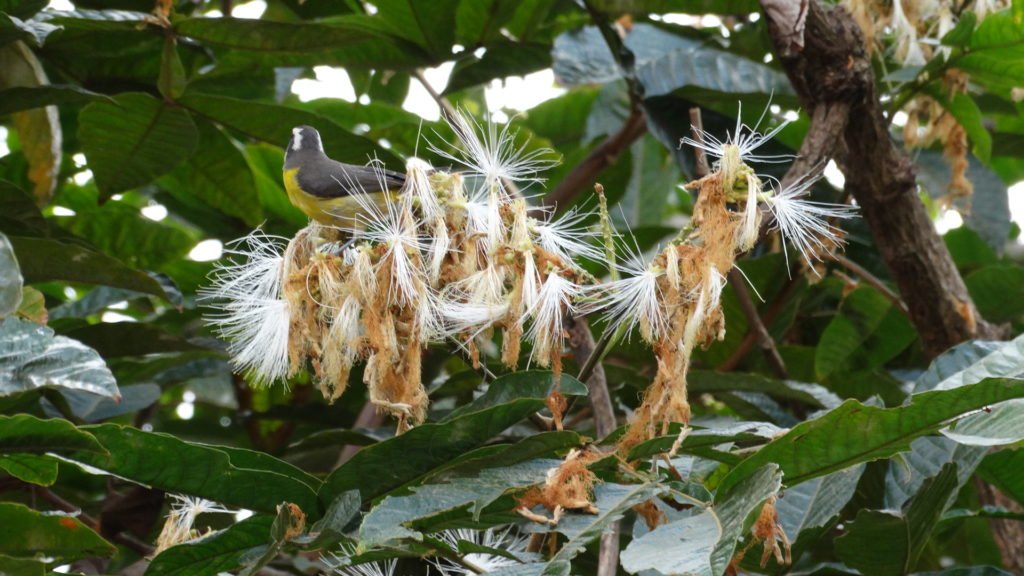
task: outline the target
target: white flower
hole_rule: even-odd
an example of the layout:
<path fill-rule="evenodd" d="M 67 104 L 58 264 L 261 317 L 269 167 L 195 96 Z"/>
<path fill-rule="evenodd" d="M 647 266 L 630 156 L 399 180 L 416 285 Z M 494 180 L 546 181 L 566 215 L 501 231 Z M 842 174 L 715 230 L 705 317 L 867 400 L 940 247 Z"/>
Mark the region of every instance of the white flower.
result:
<path fill-rule="evenodd" d="M 231 513 L 231 511 L 214 502 L 200 498 L 174 494 L 169 494 L 173 501 L 166 521 L 157 542 L 157 549 L 161 551 L 176 545 L 194 540 L 199 537 L 193 535 L 193 527 L 196 519 L 200 514 L 209 513 Z"/>
<path fill-rule="evenodd" d="M 533 344 L 531 359 L 537 354 L 543 359 L 560 353 L 562 344 L 565 314 L 574 312 L 574 303 L 582 293 L 582 287 L 561 276 L 557 270 L 550 271 L 539 292 L 535 303 L 523 316 L 519 321 L 523 323 L 528 317 L 533 319 L 526 336 Z"/>
<path fill-rule="evenodd" d="M 536 236 L 537 243 L 546 250 L 558 256 L 567 264 L 573 264 L 573 258 L 579 256 L 599 261 L 605 257 L 603 246 L 592 241 L 601 239 L 601 234 L 592 228 L 586 227 L 581 223 L 594 215 L 590 212 L 582 211 L 574 206 L 558 217 L 545 221 L 531 219 L 529 227 L 531 232 Z"/>
<path fill-rule="evenodd" d="M 822 260 L 819 253 L 832 250 L 842 245 L 841 231 L 829 222 L 829 218 L 844 219 L 852 217 L 856 211 L 855 207 L 844 205 L 814 202 L 806 199 L 807 192 L 822 176 L 822 171 L 817 170 L 801 178 L 787 189 L 774 192 L 766 201 L 775 219 L 774 227 L 797 248 L 803 258 L 810 264 L 812 259 Z M 788 253 L 784 250 L 788 263 Z"/>
<path fill-rule="evenodd" d="M 283 239 L 270 236 L 257 229 L 248 236 L 234 243 L 226 252 L 243 258 L 218 265 L 211 276 L 212 286 L 199 290 L 199 300 L 207 302 L 219 312 L 206 316 L 206 320 L 220 336 L 228 341 L 228 351 L 236 368 L 260 383 L 270 383 L 284 378 L 288 372 L 288 336 L 290 317 L 288 304 L 282 297 Z"/>
<path fill-rule="evenodd" d="M 731 153 L 729 147 L 734 147 L 738 151 L 739 159 L 745 162 L 751 161 L 755 162 L 776 163 L 783 162 L 793 159 L 792 155 L 773 155 L 755 154 L 756 150 L 780 132 L 789 123 L 788 119 L 784 121 L 768 133 L 764 134 L 756 132 L 769 109 L 765 109 L 758 121 L 752 128 L 742 123 L 742 109 L 740 104 L 738 111 L 735 132 L 727 135 L 726 140 L 723 142 L 707 131 L 701 130 L 696 130 L 698 138 L 683 137 L 680 142 L 702 150 L 709 155 L 719 160 Z"/>
<path fill-rule="evenodd" d="M 668 331 L 668 318 L 662 306 L 662 292 L 658 284 L 659 278 L 665 275 L 665 271 L 648 264 L 644 259 L 638 248 L 630 249 L 627 244 L 625 248 L 626 256 L 618 263 L 618 268 L 621 273 L 628 276 L 618 280 L 585 288 L 585 292 L 588 297 L 579 307 L 580 312 L 584 314 L 603 312 L 601 319 L 609 324 L 605 330 L 617 330 L 623 326 L 627 335 L 640 326 L 643 338 L 652 343 L 659 341 Z"/>
<path fill-rule="evenodd" d="M 443 218 L 444 213 L 436 194 L 430 183 L 429 172 L 433 169 L 429 164 L 417 158 L 410 158 L 406 164 L 406 176 L 405 193 L 410 197 L 418 200 L 420 212 L 428 223 Z"/>
<path fill-rule="evenodd" d="M 395 571 L 397 564 L 397 559 L 390 560 L 364 563 L 355 565 L 343 565 L 341 561 L 331 567 L 332 572 L 339 576 L 394 576 Z"/>
<path fill-rule="evenodd" d="M 435 535 L 454 549 L 458 549 L 459 541 L 466 541 L 478 546 L 506 551 L 517 556 L 525 551 L 528 538 L 513 534 L 510 527 L 500 532 L 492 528 L 484 531 L 465 529 L 449 530 Z M 469 564 L 488 573 L 503 568 L 521 565 L 519 561 L 499 555 L 480 552 L 473 552 L 463 556 L 464 560 Z M 471 569 L 448 559 L 442 559 L 434 563 L 443 576 L 469 576 L 475 573 Z"/>
<path fill-rule="evenodd" d="M 761 183 L 757 176 L 752 173 L 748 173 L 746 178 L 748 190 L 744 211 L 740 228 L 738 230 L 737 248 L 741 251 L 746 251 L 753 247 L 757 241 L 759 230 L 760 213 L 758 203 L 758 199 L 761 192 Z"/>
<path fill-rule="evenodd" d="M 487 118 L 482 126 L 473 119 L 460 112 L 456 112 L 448 121 L 462 145 L 463 153 L 455 154 L 431 145 L 434 152 L 443 157 L 465 167 L 469 172 L 481 176 L 484 180 L 484 189 L 501 190 L 507 195 L 510 191 L 504 189 L 503 180 L 528 183 L 543 181 L 536 174 L 553 166 L 556 162 L 546 157 L 552 152 L 547 149 L 528 150 L 528 143 L 516 144 L 517 131 L 510 130 L 510 124 L 505 124 L 499 130 L 498 124 Z"/>

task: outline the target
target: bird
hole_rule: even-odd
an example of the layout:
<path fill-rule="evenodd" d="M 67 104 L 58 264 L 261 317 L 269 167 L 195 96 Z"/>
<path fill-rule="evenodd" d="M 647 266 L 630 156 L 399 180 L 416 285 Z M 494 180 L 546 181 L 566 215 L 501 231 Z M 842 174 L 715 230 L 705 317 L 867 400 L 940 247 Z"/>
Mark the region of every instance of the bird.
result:
<path fill-rule="evenodd" d="M 375 166 L 361 166 L 341 163 L 330 158 L 325 154 L 319 132 L 314 127 L 303 125 L 294 128 L 285 153 L 283 172 L 284 185 L 290 201 L 306 215 L 321 224 L 349 229 L 360 229 L 365 223 L 367 204 L 356 199 L 355 195 L 368 195 L 375 205 L 384 208 L 389 200 L 393 200 L 405 183 L 405 175 Z"/>

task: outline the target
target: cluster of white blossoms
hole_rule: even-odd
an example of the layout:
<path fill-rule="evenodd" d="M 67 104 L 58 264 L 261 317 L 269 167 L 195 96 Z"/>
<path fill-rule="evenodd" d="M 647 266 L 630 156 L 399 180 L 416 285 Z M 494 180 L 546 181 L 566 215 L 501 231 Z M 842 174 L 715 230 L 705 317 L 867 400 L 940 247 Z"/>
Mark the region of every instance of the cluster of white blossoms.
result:
<path fill-rule="evenodd" d="M 238 260 L 221 266 L 203 296 L 220 310 L 209 320 L 227 340 L 236 367 L 258 382 L 276 382 L 309 367 L 326 398 L 333 400 L 343 392 L 354 364 L 365 361 L 364 377 L 371 401 L 398 418 L 400 431 L 424 420 L 428 400 L 420 378 L 420 357 L 427 343 L 454 341 L 479 365 L 479 343 L 502 331 L 501 361 L 512 370 L 519 365 L 522 342 L 530 345 L 529 362 L 561 372 L 566 322 L 580 314 L 602 313 L 612 329 L 639 329 L 643 339 L 654 346 L 661 366 L 676 348 L 671 374 L 686 375 L 677 360 L 687 359 L 693 346 L 721 332 L 720 296 L 736 254 L 752 248 L 758 238 L 762 207 L 770 211 L 778 228 L 809 261 L 839 246 L 842 237 L 830 219 L 850 216 L 850 208 L 807 201 L 806 193 L 821 174 L 810 175 L 785 191 L 765 187 L 747 161 L 779 162 L 788 158 L 759 155 L 756 151 L 782 127 L 763 135 L 737 122 L 736 133 L 722 142 L 705 133 L 701 141 L 685 140 L 717 159 L 715 173 L 693 184 L 701 189 L 688 235 L 676 239 L 647 263 L 635 248 L 620 269 L 628 277 L 601 285 L 576 263 L 577 257 L 600 260 L 614 247 L 601 245 L 602 234 L 583 224 L 593 215 L 571 210 L 556 218 L 536 213 L 519 193 L 518 185 L 537 181 L 537 173 L 552 165 L 546 152 L 519 144 L 509 126 L 480 125 L 458 114 L 450 123 L 460 145 L 433 149 L 463 169 L 460 173 L 435 170 L 419 159 L 408 160 L 405 186 L 396 196 L 379 205 L 368 195 L 353 196 L 363 203 L 360 222 L 343 230 L 312 224 L 291 239 L 273 238 L 258 230 L 229 249 Z M 677 407 L 662 414 L 669 422 L 689 413 L 684 396 L 664 405 Z"/>
<path fill-rule="evenodd" d="M 209 513 L 234 513 L 219 504 L 205 499 L 175 494 L 171 494 L 172 501 L 170 510 L 156 544 L 156 550 L 152 553 L 154 557 L 167 548 L 183 543 L 194 541 L 205 536 L 194 530 L 195 522 L 199 515 Z"/>

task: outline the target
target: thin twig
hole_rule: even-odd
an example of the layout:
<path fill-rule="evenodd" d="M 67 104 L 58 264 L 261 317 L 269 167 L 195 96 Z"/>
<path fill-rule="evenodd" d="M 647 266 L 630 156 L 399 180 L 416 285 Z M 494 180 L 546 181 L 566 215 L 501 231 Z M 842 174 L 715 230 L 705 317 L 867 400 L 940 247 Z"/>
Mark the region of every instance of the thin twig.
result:
<path fill-rule="evenodd" d="M 778 378 L 788 379 L 788 371 L 772 337 L 765 325 L 747 287 L 744 276 L 734 267 L 728 274 L 729 281 L 732 285 L 748 323 L 748 333 L 752 333 L 763 350 L 771 367 Z"/>
<path fill-rule="evenodd" d="M 577 362 L 585 359 L 584 366 L 581 370 L 579 379 L 587 385 L 591 404 L 593 411 L 596 432 L 598 436 L 603 438 L 612 432 L 616 426 L 616 420 L 605 373 L 600 363 L 600 358 L 603 353 L 600 344 L 596 344 L 587 321 L 583 316 L 574 319 L 569 329 L 569 341 L 574 357 Z M 606 337 L 602 334 L 602 340 L 607 347 Z M 611 331 L 605 330 L 606 334 Z"/>
<path fill-rule="evenodd" d="M 84 524 L 96 532 L 101 532 L 101 523 L 85 512 L 78 506 L 66 500 L 48 488 L 25 483 L 24 487 L 30 490 L 34 494 L 64 512 L 74 514 Z M 126 533 L 104 534 L 108 538 L 132 550 L 140 555 L 145 556 L 151 555 L 155 548 Z"/>
<path fill-rule="evenodd" d="M 762 322 L 767 323 L 773 322 L 799 287 L 801 287 L 802 276 L 792 275 L 782 290 L 765 312 Z M 748 331 L 743 340 L 730 357 L 716 368 L 717 371 L 724 372 L 732 371 L 746 355 L 757 340 L 757 334 L 753 331 Z"/>
<path fill-rule="evenodd" d="M 457 111 L 447 98 L 437 92 L 427 79 L 421 69 L 416 69 L 412 72 L 414 76 L 439 106 L 444 117 L 450 122 L 454 122 L 457 117 Z"/>
<path fill-rule="evenodd" d="M 696 141 L 702 141 L 703 126 L 702 121 L 702 114 L 699 107 L 692 107 L 689 111 L 691 126 L 691 131 Z M 694 152 L 696 163 L 695 173 L 698 179 L 702 178 L 710 173 L 710 168 L 705 151 L 699 147 L 695 147 Z"/>
<path fill-rule="evenodd" d="M 833 260 L 857 276 L 862 280 L 879 291 L 897 306 L 904 315 L 908 315 L 908 308 L 899 295 L 890 289 L 883 281 L 855 262 L 841 254 L 833 253 L 831 256 Z"/>

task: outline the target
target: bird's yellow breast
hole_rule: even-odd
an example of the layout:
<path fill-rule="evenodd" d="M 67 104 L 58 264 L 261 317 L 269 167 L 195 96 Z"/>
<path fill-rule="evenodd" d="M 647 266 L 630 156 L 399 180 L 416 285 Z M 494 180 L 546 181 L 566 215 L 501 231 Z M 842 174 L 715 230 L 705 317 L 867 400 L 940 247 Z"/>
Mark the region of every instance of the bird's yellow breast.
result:
<path fill-rule="evenodd" d="M 311 218 L 322 224 L 329 225 L 361 228 L 364 223 L 365 218 L 356 218 L 365 212 L 360 202 L 351 196 L 341 196 L 333 198 L 322 198 L 309 194 L 302 190 L 298 182 L 298 174 L 300 167 L 284 170 L 284 185 L 291 203 Z M 363 193 L 370 197 L 373 203 L 381 207 L 385 206 L 387 200 L 382 192 Z"/>

